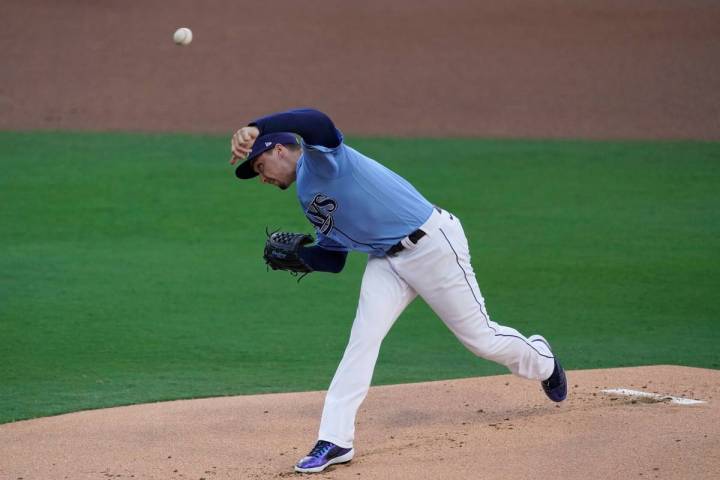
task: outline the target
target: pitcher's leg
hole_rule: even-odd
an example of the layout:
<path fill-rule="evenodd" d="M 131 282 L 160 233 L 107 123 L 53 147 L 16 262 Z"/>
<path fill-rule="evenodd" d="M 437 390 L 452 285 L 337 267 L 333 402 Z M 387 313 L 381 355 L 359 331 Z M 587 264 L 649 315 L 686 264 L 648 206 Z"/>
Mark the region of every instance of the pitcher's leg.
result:
<path fill-rule="evenodd" d="M 554 367 L 553 354 L 545 343 L 530 341 L 515 329 L 500 325 L 490 319 L 471 264 L 467 241 L 458 219 L 447 220 L 433 236 L 424 256 L 420 250 L 407 257 L 407 262 L 415 262 L 412 279 L 406 271 L 407 265 L 398 265 L 403 276 L 416 290 L 465 346 L 478 356 L 504 365 L 515 374 L 528 379 L 545 380 L 552 374 Z M 420 261 L 424 267 L 419 269 Z"/>
<path fill-rule="evenodd" d="M 387 260 L 373 257 L 369 260 L 363 277 L 359 302 L 348 345 L 332 381 L 326 396 L 319 433 L 319 439 L 328 441 L 345 448 L 352 447 L 354 436 L 354 427 L 357 410 L 367 394 L 382 341 L 399 315 L 416 296 L 415 291 L 406 284 L 392 269 Z"/>

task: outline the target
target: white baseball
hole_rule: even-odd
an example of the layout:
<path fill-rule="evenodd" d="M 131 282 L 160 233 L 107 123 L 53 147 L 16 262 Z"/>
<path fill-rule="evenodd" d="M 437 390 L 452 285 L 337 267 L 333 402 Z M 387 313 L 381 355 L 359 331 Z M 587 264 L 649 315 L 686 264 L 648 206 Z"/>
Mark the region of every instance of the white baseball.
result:
<path fill-rule="evenodd" d="M 193 37 L 192 32 L 189 28 L 185 27 L 181 27 L 176 30 L 173 35 L 173 41 L 178 45 L 187 45 L 191 43 Z"/>

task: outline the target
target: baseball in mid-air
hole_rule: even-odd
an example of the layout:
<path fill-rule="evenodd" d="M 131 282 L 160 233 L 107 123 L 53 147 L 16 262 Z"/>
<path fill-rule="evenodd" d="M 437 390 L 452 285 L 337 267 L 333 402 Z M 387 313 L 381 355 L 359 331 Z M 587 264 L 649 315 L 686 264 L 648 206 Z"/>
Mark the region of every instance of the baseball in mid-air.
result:
<path fill-rule="evenodd" d="M 181 27 L 176 30 L 173 35 L 173 40 L 175 44 L 184 46 L 190 44 L 192 40 L 193 36 L 192 32 L 189 28 L 185 27 Z"/>

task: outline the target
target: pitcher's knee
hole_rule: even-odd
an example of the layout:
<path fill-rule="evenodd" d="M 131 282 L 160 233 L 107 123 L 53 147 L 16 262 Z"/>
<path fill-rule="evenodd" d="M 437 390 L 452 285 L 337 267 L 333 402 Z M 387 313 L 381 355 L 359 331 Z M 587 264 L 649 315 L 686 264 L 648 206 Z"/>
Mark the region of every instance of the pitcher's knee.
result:
<path fill-rule="evenodd" d="M 351 336 L 346 352 L 379 352 L 384 336 L 380 335 L 364 335 L 355 337 Z"/>

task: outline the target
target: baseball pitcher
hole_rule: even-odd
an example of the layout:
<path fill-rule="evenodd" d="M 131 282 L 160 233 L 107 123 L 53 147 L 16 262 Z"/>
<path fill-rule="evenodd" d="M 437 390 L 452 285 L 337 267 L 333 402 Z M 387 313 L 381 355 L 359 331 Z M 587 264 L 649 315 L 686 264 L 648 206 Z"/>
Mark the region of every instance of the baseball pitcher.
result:
<path fill-rule="evenodd" d="M 298 199 L 304 214 L 314 226 L 317 238 L 288 232 L 269 233 L 263 258 L 270 267 L 304 275 L 310 272 L 341 272 L 349 250 L 368 254 L 357 311 L 345 352 L 327 392 L 316 444 L 295 466 L 297 472 L 319 472 L 333 464 L 348 462 L 354 457 L 354 427 L 357 410 L 367 394 L 382 341 L 400 314 L 418 295 L 424 299 L 466 348 L 478 356 L 501 364 L 520 377 L 539 380 L 546 395 L 558 403 L 567 397 L 566 375 L 546 340 L 537 334 L 527 338 L 513 328 L 500 325 L 490 319 L 470 261 L 469 247 L 459 217 L 432 204 L 405 179 L 344 143 L 343 136 L 326 114 L 312 109 L 299 109 L 269 115 L 258 119 L 237 131 L 231 139 L 232 165 L 238 164 L 235 175 L 241 179 L 255 178 L 284 190 L 296 182 Z"/>

